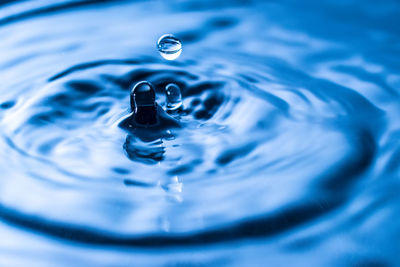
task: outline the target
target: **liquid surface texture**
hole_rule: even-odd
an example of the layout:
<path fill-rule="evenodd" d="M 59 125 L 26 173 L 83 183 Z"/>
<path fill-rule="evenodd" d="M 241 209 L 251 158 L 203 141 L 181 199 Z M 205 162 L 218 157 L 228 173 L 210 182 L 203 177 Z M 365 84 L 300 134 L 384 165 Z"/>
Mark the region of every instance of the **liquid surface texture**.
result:
<path fill-rule="evenodd" d="M 2 1 L 0 7 L 0 266 L 88 266 L 294 266 L 380 266 L 394 266 L 399 263 L 400 161 L 400 52 L 399 1 L 300 1 L 55 1 Z M 154 125 L 143 127 L 131 121 L 130 91 L 139 81 L 149 81 L 154 87 L 157 103 L 149 106 L 140 101 L 144 120 L 148 122 L 149 109 L 157 115 Z M 165 60 L 154 45 L 164 33 L 172 33 L 184 44 L 184 53 L 172 61 Z M 171 113 L 165 111 L 168 104 L 165 88 L 173 82 L 181 90 L 182 107 Z"/>

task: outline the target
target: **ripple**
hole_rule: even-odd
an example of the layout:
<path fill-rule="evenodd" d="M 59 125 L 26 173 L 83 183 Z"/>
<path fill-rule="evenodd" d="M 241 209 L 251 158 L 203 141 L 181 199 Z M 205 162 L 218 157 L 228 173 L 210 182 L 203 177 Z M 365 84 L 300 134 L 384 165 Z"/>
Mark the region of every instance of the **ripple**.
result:
<path fill-rule="evenodd" d="M 346 109 L 351 115 L 356 102 L 359 111 L 374 113 L 379 112 L 359 95 L 349 92 L 351 102 L 328 93 L 321 93 L 315 97 L 321 99 L 319 105 L 325 105 L 329 110 L 332 101 L 337 101 L 340 106 L 340 113 L 323 123 L 315 124 L 314 121 L 322 121 L 312 108 L 316 100 L 309 97 L 317 92 L 303 90 L 303 104 L 297 101 L 298 93 L 281 97 L 280 90 L 268 90 L 245 79 L 233 79 L 222 74 L 197 71 L 196 75 L 185 70 L 184 66 L 169 66 L 151 63 L 132 63 L 120 62 L 125 71 L 114 74 L 108 67 L 109 61 L 98 61 L 104 64 L 87 65 L 83 68 L 71 67 L 61 79 L 51 79 L 44 89 L 36 93 L 36 98 L 15 113 L 24 114 L 25 120 L 19 119 L 8 132 L 13 132 L 21 150 L 30 151 L 47 162 L 81 179 L 93 180 L 94 187 L 99 179 L 112 184 L 106 177 L 110 174 L 126 185 L 152 190 L 139 193 L 141 204 L 174 175 L 178 175 L 187 182 L 185 188 L 189 193 L 181 192 L 187 202 L 183 216 L 174 219 L 174 232 L 189 231 L 186 238 L 162 235 L 158 237 L 159 227 L 155 222 L 160 212 L 153 208 L 152 216 L 142 222 L 152 226 L 146 231 L 126 228 L 123 239 L 101 233 L 120 232 L 114 224 L 104 223 L 100 225 L 94 218 L 105 215 L 102 206 L 97 204 L 93 215 L 81 217 L 82 226 L 71 224 L 67 229 L 62 226 L 66 218 L 61 213 L 50 220 L 44 217 L 26 227 L 40 231 L 37 225 L 47 224 L 45 233 L 61 237 L 65 235 L 75 241 L 129 245 L 180 245 L 193 243 L 225 242 L 232 239 L 275 235 L 328 212 L 345 201 L 354 177 L 366 169 L 374 157 L 375 141 L 365 121 L 356 122 L 356 116 L 342 115 Z M 114 126 L 129 109 L 129 81 L 133 84 L 142 79 L 152 82 L 157 90 L 157 101 L 161 106 L 165 106 L 164 86 L 172 81 L 180 85 L 184 100 L 183 109 L 178 116 L 184 126 L 176 129 L 162 124 L 160 130 L 131 131 L 125 126 L 120 129 Z M 206 203 L 227 202 L 238 207 L 237 211 L 229 216 L 214 218 L 218 214 L 228 214 L 232 205 L 222 205 L 207 209 L 201 208 Z M 3 215 L 4 219 L 15 221 L 32 221 L 31 217 L 25 218 L 17 206 L 10 217 Z M 203 210 L 203 224 L 189 224 L 191 213 Z M 104 196 L 82 190 L 79 199 L 84 199 L 90 196 L 98 204 Z M 216 195 L 207 200 L 199 196 L 221 191 L 221 187 L 233 188 L 224 194 Z M 249 193 L 254 196 L 253 208 L 248 208 L 246 199 Z M 281 191 L 289 183 L 297 184 L 291 191 Z M 320 199 L 309 200 L 309 190 L 313 191 Z M 75 208 L 60 202 L 64 209 L 70 209 L 72 213 Z M 115 171 L 115 163 L 124 167 L 123 171 Z M 123 199 L 134 206 L 137 199 Z M 291 180 L 293 172 L 302 179 Z M 125 156 L 130 163 L 123 159 L 121 148 L 125 149 Z M 351 119 L 351 127 L 345 122 L 344 117 Z M 118 188 L 103 191 L 105 196 Z M 326 81 L 310 80 L 310 83 L 324 83 Z M 147 237 L 130 236 L 136 232 Z M 302 113 L 293 112 L 293 108 L 302 109 Z M 334 193 L 340 187 L 343 196 Z M 325 203 L 322 210 L 319 204 L 320 200 Z M 199 70 L 208 68 L 191 65 Z M 280 76 L 275 76 L 276 81 L 269 83 L 278 83 Z M 83 75 L 88 76 L 84 79 L 74 78 Z M 139 213 L 146 206 L 136 208 Z M 281 226 L 277 226 L 283 220 L 287 222 Z M 264 225 L 277 225 L 266 229 Z M 231 77 L 243 77 L 239 73 Z M 155 170 L 152 166 L 160 164 Z"/>
<path fill-rule="evenodd" d="M 119 255 L 115 247 L 166 248 L 174 252 L 214 249 L 219 256 L 233 243 L 261 250 L 271 241 L 276 251 L 265 255 L 306 255 L 316 249 L 324 256 L 331 252 L 321 251 L 326 244 L 342 236 L 343 228 L 364 229 L 371 214 L 380 209 L 383 196 L 365 190 L 378 183 L 380 188 L 397 187 L 398 161 L 398 94 L 395 88 L 396 64 L 386 59 L 390 54 L 381 49 L 381 56 L 372 57 L 359 50 L 360 35 L 355 43 L 347 42 L 348 33 L 361 31 L 361 23 L 349 24 L 348 32 L 341 34 L 329 16 L 327 20 L 334 29 L 329 34 L 321 33 L 319 27 L 309 25 L 309 19 L 301 20 L 286 3 L 232 3 L 232 9 L 224 1 L 208 9 L 197 0 L 160 10 L 144 2 L 117 1 L 58 1 L 50 6 L 25 2 L 26 7 L 6 2 L 0 22 L 5 37 L 0 49 L 7 57 L 2 68 L 5 78 L 0 99 L 0 154 L 3 160 L 0 166 L 0 219 L 11 229 L 34 234 L 33 239 L 57 240 L 69 249 L 86 244 L 91 249 L 98 247 Z M 129 93 L 133 85 L 142 80 L 150 81 L 156 89 L 160 124 L 153 128 L 141 128 L 130 122 Z M 185 43 L 185 51 L 176 62 L 165 62 L 154 51 L 154 40 L 163 32 L 172 32 Z M 172 82 L 181 87 L 183 108 L 170 114 L 163 112 L 166 106 L 165 87 Z M 396 31 L 379 32 L 383 24 L 379 24 L 370 43 L 390 46 L 387 42 Z M 361 247 L 366 242 L 350 237 L 344 243 Z M 357 262 L 385 262 L 357 256 Z M 261 17 L 255 10 L 272 10 Z M 217 6 L 223 8 L 224 15 L 216 11 Z M 320 4 L 340 9 L 336 4 Z M 325 20 L 313 14 L 318 23 Z M 342 16 L 349 21 L 347 13 Z"/>

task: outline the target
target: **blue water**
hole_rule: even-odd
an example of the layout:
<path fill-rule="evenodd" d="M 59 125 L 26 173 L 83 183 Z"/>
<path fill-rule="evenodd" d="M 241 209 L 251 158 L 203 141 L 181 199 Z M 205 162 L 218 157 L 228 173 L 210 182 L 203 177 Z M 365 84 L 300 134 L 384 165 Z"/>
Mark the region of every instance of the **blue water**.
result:
<path fill-rule="evenodd" d="M 53 1 L 2 1 L 0 8 L 0 266 L 397 266 L 400 261 L 400 225 L 397 218 L 400 211 L 400 71 L 400 4 L 397 0 L 369 1 L 364 0 L 322 1 L 76 1 L 57 0 Z M 142 79 L 151 82 L 155 86 L 161 123 L 156 127 L 142 128 L 129 127 L 130 109 L 130 89 Z M 156 42 L 164 33 L 172 33 L 182 41 L 184 51 L 176 61 L 166 61 L 157 51 Z M 183 105 L 180 111 L 169 115 L 165 113 L 165 86 L 171 83 L 178 85 L 182 91 Z"/>

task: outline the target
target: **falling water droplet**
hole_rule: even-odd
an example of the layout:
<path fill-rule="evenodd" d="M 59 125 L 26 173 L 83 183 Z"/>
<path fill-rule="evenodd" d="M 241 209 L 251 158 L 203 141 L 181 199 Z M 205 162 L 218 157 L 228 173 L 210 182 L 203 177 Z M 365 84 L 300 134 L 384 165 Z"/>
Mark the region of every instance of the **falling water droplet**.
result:
<path fill-rule="evenodd" d="M 166 34 L 162 36 L 161 36 L 157 42 L 157 48 L 161 56 L 165 59 L 170 60 L 174 60 L 179 57 L 182 51 L 182 45 L 180 40 L 171 34 Z"/>
<path fill-rule="evenodd" d="M 165 90 L 167 101 L 167 107 L 166 107 L 168 111 L 171 111 L 179 109 L 182 105 L 182 98 L 181 91 L 178 85 L 174 84 L 175 83 L 171 83 L 166 86 Z"/>

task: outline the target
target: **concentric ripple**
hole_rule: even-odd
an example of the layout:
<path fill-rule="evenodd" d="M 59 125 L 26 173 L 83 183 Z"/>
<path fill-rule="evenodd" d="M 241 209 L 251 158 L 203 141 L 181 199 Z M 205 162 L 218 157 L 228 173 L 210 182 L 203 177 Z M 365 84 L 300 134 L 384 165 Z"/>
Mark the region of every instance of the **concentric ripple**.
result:
<path fill-rule="evenodd" d="M 398 104 L 383 105 L 398 95 L 392 84 L 396 84 L 397 78 L 388 65 L 386 76 L 391 77 L 390 84 L 356 69 L 365 63 L 372 72 L 385 63 L 363 56 L 354 56 L 352 45 L 345 46 L 339 37 L 325 37 L 302 26 L 292 35 L 287 19 L 277 20 L 273 17 L 243 16 L 269 4 L 255 3 L 247 7 L 225 7 L 226 15 L 194 5 L 185 6 L 186 12 L 152 10 L 157 13 L 156 19 L 149 19 L 150 3 L 111 2 L 97 3 L 83 0 L 79 5 L 60 0 L 58 8 L 44 7 L 29 15 L 21 4 L 20 15 L 8 15 L 0 21 L 5 38 L 0 50 L 7 52 L 0 65 L 6 79 L 1 89 L 0 107 L 1 147 L 0 218 L 11 227 L 46 237 L 93 245 L 148 247 L 162 247 L 196 245 L 206 247 L 238 241 L 257 247 L 257 240 L 280 237 L 290 239 L 308 229 L 316 229 L 330 220 L 332 214 L 353 205 L 362 184 L 375 172 L 395 173 L 394 152 L 382 149 L 390 129 L 396 129 L 395 119 L 390 114 L 398 108 Z M 182 89 L 183 108 L 169 115 L 177 124 L 162 123 L 159 127 L 132 130 L 124 123 L 129 114 L 129 93 L 133 85 L 142 80 L 152 82 L 157 92 L 157 103 L 165 109 L 165 86 L 173 82 Z M 154 37 L 164 31 L 175 32 L 187 47 L 177 62 L 168 62 L 159 57 L 154 50 Z M 267 21 L 275 24 L 260 35 L 255 34 Z M 292 9 L 283 6 L 273 8 L 284 14 Z M 247 35 L 243 40 L 237 38 L 240 34 Z M 352 216 L 347 215 L 342 220 L 351 220 Z"/>

